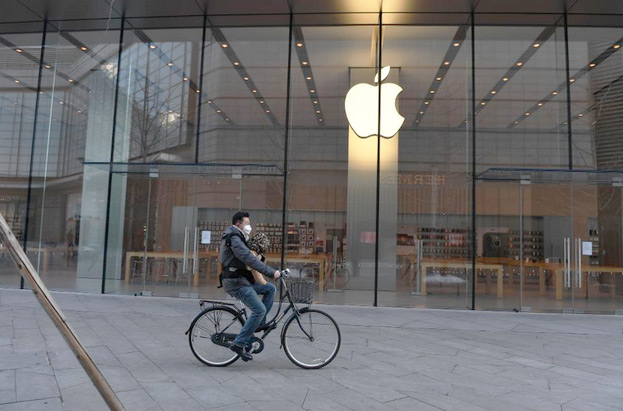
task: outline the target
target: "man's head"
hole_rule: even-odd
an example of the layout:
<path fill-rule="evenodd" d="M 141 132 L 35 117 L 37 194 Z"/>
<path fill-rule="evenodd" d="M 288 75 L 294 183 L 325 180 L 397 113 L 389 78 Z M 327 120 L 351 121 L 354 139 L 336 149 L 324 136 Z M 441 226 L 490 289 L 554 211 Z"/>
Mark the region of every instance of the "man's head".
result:
<path fill-rule="evenodd" d="M 244 234 L 247 239 L 251 232 L 251 224 L 248 212 L 239 211 L 232 217 L 232 221 L 233 225 L 240 229 Z"/>

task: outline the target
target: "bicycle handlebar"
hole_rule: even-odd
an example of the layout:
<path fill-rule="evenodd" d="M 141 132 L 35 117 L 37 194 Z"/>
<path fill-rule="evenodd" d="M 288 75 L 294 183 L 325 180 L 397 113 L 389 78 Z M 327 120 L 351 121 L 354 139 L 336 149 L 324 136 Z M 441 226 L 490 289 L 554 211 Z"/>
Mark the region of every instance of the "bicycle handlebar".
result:
<path fill-rule="evenodd" d="M 280 278 L 287 279 L 290 275 L 290 271 L 287 267 L 286 269 L 280 271 Z"/>

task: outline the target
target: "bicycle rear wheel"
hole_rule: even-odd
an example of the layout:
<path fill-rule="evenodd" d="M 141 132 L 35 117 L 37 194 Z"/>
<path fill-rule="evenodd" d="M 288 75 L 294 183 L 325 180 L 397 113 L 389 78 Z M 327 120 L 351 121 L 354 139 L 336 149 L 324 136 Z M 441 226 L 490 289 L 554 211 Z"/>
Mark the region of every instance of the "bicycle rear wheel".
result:
<path fill-rule="evenodd" d="M 244 323 L 242 319 L 235 310 L 228 307 L 210 307 L 201 312 L 193 321 L 189 330 L 189 342 L 191 350 L 197 359 L 203 363 L 209 366 L 223 367 L 231 364 L 239 358 L 237 354 L 232 351 L 227 347 L 215 344 L 211 339 L 213 334 L 221 332 L 226 328 L 225 332 L 228 334 L 238 334 Z"/>
<path fill-rule="evenodd" d="M 316 369 L 324 367 L 335 358 L 339 350 L 341 342 L 341 334 L 338 326 L 331 316 L 322 311 L 313 309 L 304 308 L 299 311 L 300 316 L 294 314 L 286 321 L 282 335 L 282 344 L 287 357 L 296 365 L 305 369 Z"/>

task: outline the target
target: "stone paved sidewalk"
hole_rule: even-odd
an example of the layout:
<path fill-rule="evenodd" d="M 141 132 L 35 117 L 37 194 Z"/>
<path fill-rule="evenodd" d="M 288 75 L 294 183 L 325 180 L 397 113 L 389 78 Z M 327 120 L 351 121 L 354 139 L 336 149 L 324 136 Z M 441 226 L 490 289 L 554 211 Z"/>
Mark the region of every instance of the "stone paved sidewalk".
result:
<path fill-rule="evenodd" d="M 212 368 L 201 365 L 191 354 L 184 331 L 199 308 L 196 300 L 55 293 L 55 297 L 94 359 L 128 410 L 229 410 L 233 411 L 268 410 L 375 410 L 469 411 L 478 410 L 623 410 L 623 318 L 618 316 L 562 315 L 329 306 L 322 307 L 335 317 L 342 329 L 343 343 L 337 359 L 329 367 L 314 371 L 302 370 L 293 365 L 279 348 L 278 332 L 268 337 L 266 350 L 249 363 L 237 362 L 228 368 Z M 51 322 L 29 291 L 0 289 L 0 410 L 105 410 L 105 405 Z"/>

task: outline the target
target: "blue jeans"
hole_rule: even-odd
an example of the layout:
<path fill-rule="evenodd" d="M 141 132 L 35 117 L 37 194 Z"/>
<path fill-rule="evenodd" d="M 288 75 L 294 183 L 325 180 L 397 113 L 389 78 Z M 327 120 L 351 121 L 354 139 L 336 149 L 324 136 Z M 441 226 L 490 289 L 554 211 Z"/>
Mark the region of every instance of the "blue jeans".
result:
<path fill-rule="evenodd" d="M 266 316 L 272 307 L 276 291 L 275 285 L 271 283 L 264 285 L 256 284 L 250 285 L 246 285 L 230 292 L 232 296 L 239 299 L 251 310 L 251 314 L 248 318 L 241 330 L 232 343 L 237 346 L 244 347 L 248 343 L 257 327 L 265 323 Z M 262 294 L 263 298 L 260 300 L 258 294 Z"/>

